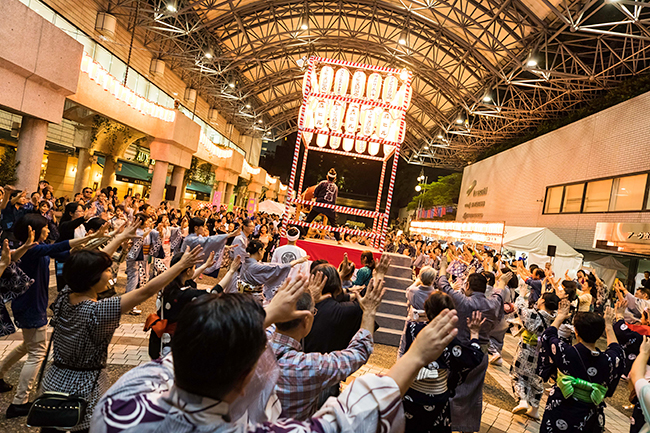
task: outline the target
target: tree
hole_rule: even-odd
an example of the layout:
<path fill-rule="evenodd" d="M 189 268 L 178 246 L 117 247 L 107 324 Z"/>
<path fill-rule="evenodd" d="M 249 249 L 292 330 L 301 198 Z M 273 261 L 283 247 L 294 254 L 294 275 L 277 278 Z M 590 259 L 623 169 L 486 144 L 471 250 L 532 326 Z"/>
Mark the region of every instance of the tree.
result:
<path fill-rule="evenodd" d="M 408 209 L 412 210 L 417 208 L 420 203 L 423 208 L 430 208 L 436 206 L 451 206 L 457 204 L 458 202 L 462 180 L 462 173 L 453 173 L 451 175 L 440 177 L 437 182 L 422 185 L 422 190 L 420 194 L 414 197 L 408 205 Z"/>
<path fill-rule="evenodd" d="M 5 148 L 4 153 L 0 157 L 0 185 L 14 185 L 18 180 L 16 172 L 17 166 L 21 163 L 15 160 L 16 153 L 14 148 Z"/>

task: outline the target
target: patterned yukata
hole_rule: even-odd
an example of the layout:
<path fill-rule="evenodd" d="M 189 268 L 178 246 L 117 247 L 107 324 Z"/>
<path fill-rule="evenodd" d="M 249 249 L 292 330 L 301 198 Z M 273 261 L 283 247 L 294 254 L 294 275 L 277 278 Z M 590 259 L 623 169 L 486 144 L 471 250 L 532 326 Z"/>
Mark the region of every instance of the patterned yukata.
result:
<path fill-rule="evenodd" d="M 471 339 L 469 345 L 464 345 L 455 337 L 438 359 L 420 370 L 415 380 L 403 398 L 407 432 L 422 433 L 429 432 L 444 433 L 452 431 L 450 399 L 454 396 L 456 388 L 465 380 L 469 372 L 480 364 L 484 357 L 478 339 Z M 402 338 L 405 342 L 405 349 L 398 352 L 398 357 L 403 356 L 415 339 L 418 333 L 426 326 L 427 322 L 408 321 Z"/>
<path fill-rule="evenodd" d="M 60 392 L 78 395 L 85 399 L 88 404 L 85 417 L 72 431 L 86 429 L 90 426 L 90 417 L 96 403 L 110 385 L 109 377 L 105 369 L 108 355 L 108 348 L 115 331 L 119 325 L 121 314 L 120 297 L 112 297 L 97 301 L 86 300 L 74 305 L 69 302 L 69 296 L 72 291 L 67 285 L 59 294 L 52 306 L 54 316 L 50 323 L 54 328 L 52 350 L 52 363 L 46 371 L 43 379 L 42 386 L 44 392 Z"/>
<path fill-rule="evenodd" d="M 518 344 L 510 370 L 511 381 L 514 394 L 521 400 L 525 401 L 535 407 L 539 407 L 539 403 L 544 391 L 542 379 L 537 373 L 538 357 L 539 352 L 538 343 L 538 338 L 553 321 L 555 316 L 545 311 L 532 308 L 528 308 L 528 302 L 523 296 L 519 296 L 515 302 L 517 312 L 525 332 Z"/>
<path fill-rule="evenodd" d="M 203 249 L 203 253 L 206 257 L 213 252 L 215 253 L 214 258 L 215 263 L 210 267 L 205 270 L 204 274 L 212 277 L 217 278 L 219 273 L 223 256 L 223 252 L 230 235 L 199 236 L 193 233 L 185 237 L 181 246 L 181 251 L 184 252 L 188 246 L 191 250 L 192 249 L 200 245 Z"/>
<path fill-rule="evenodd" d="M 549 371 L 545 366 L 552 364 L 563 374 L 608 387 L 604 397 L 612 397 L 625 367 L 623 348 L 617 343 L 611 343 L 604 352 L 597 350 L 593 352 L 582 344 L 570 345 L 559 338 L 557 328 L 551 326 L 545 331 L 540 340 L 540 350 L 538 371 L 543 380 L 550 379 L 545 373 Z M 573 432 L 603 433 L 605 428 L 604 401 L 598 405 L 581 401 L 573 397 L 565 398 L 556 384 L 550 391 L 540 428 L 540 433 Z"/>
<path fill-rule="evenodd" d="M 614 323 L 613 328 L 619 343 L 623 349 L 625 354 L 625 367 L 624 374 L 628 376 L 633 363 L 640 351 L 640 347 L 643 340 L 643 335 L 635 331 L 636 327 L 642 325 L 627 325 L 624 320 L 620 320 Z M 640 404 L 639 399 L 635 396 L 631 402 L 635 404 L 632 415 L 630 418 L 630 433 L 639 433 L 646 423 Z M 650 328 L 646 326 L 645 328 Z"/>
<path fill-rule="evenodd" d="M 11 301 L 25 293 L 33 283 L 35 281 L 22 271 L 15 262 L 11 262 L 0 277 L 0 337 L 12 334 L 16 332 L 15 326 L 6 308 L 5 303 Z"/>
<path fill-rule="evenodd" d="M 168 269 L 163 261 L 165 255 L 158 230 L 151 230 L 147 237 L 142 237 L 144 231 L 138 230 L 138 237 L 134 238 L 132 246 L 127 255 L 126 260 L 127 283 L 126 292 L 129 292 L 145 285 L 148 281 L 150 272 L 153 278 Z M 149 256 L 153 261 L 153 265 L 149 270 L 148 263 Z M 145 246 L 148 246 L 148 253 L 145 255 Z"/>
<path fill-rule="evenodd" d="M 391 378 L 366 375 L 356 379 L 342 394 L 338 399 L 330 398 L 325 404 L 311 419 L 304 421 L 285 419 L 259 424 L 246 423 L 243 419 L 231 423 L 230 406 L 226 403 L 189 393 L 175 386 L 173 363 L 170 355 L 162 359 L 132 369 L 119 379 L 99 401 L 92 418 L 91 430 L 95 433 L 179 433 L 183 432 L 208 433 L 254 433 L 277 432 L 307 433 L 311 432 L 346 433 L 395 433 L 404 431 L 404 418 L 398 385 Z"/>

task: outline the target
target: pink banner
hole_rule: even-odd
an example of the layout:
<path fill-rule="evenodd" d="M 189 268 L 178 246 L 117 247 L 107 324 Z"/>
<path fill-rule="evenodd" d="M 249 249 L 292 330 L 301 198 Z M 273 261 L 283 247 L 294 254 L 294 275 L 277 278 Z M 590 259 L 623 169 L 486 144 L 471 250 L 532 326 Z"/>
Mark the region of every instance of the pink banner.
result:
<path fill-rule="evenodd" d="M 257 206 L 257 199 L 255 198 L 249 198 L 247 206 L 247 211 L 249 215 L 249 216 L 255 213 Z"/>
<path fill-rule="evenodd" d="M 222 201 L 222 192 L 220 191 L 215 191 L 213 196 L 212 205 L 218 209 L 220 208 Z"/>

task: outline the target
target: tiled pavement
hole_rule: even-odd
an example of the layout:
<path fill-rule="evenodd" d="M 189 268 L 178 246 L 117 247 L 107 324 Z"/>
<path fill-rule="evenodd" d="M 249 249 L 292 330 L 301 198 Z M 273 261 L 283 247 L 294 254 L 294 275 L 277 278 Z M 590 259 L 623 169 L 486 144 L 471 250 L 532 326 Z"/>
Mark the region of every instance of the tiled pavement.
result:
<path fill-rule="evenodd" d="M 108 363 L 115 365 L 131 365 L 135 366 L 148 362 L 148 334 L 143 331 L 142 324 L 125 323 L 120 325 L 115 334 L 109 347 Z M 483 410 L 482 423 L 480 433 L 522 433 L 539 431 L 539 423 L 524 416 L 514 415 L 508 410 L 483 402 Z M 611 433 L 623 433 L 629 431 L 629 418 L 614 408 L 608 407 L 606 411 L 607 431 Z M 509 371 L 510 366 L 505 359 L 500 367 L 489 365 L 488 372 L 504 390 L 513 395 L 510 384 Z M 0 338 L 0 359 L 4 358 L 13 348 L 20 344 L 21 337 L 20 331 L 15 334 Z M 347 384 L 358 376 L 369 373 L 382 374 L 388 370 L 377 365 L 367 364 L 349 378 Z M 509 335 L 505 339 L 504 352 L 504 358 L 512 359 L 516 348 L 517 340 Z M 546 393 L 542 400 L 540 409 L 544 407 L 546 399 Z M 211 288 L 211 286 L 199 284 L 199 288 Z"/>

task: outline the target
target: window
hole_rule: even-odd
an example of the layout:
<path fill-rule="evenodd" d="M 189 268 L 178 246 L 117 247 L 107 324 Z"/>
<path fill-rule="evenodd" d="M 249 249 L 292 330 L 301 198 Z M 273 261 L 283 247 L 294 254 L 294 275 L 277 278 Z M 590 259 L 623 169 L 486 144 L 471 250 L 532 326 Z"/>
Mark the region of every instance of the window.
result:
<path fill-rule="evenodd" d="M 558 187 L 547 188 L 547 195 L 546 200 L 545 213 L 559 213 L 561 208 L 563 191 L 564 187 L 560 186 Z"/>
<path fill-rule="evenodd" d="M 609 201 L 612 189 L 612 179 L 607 179 L 598 181 L 588 182 L 586 191 L 584 207 L 584 212 L 604 212 L 608 211 L 609 205 Z"/>
<path fill-rule="evenodd" d="M 566 185 L 564 192 L 564 197 L 562 207 L 562 213 L 576 213 L 581 211 L 583 194 L 584 190 L 584 183 L 580 183 L 582 184 Z"/>
<path fill-rule="evenodd" d="M 642 209 L 646 186 L 647 178 L 647 174 L 641 174 L 639 175 L 614 178 L 609 209 L 611 211 L 637 211 Z"/>

